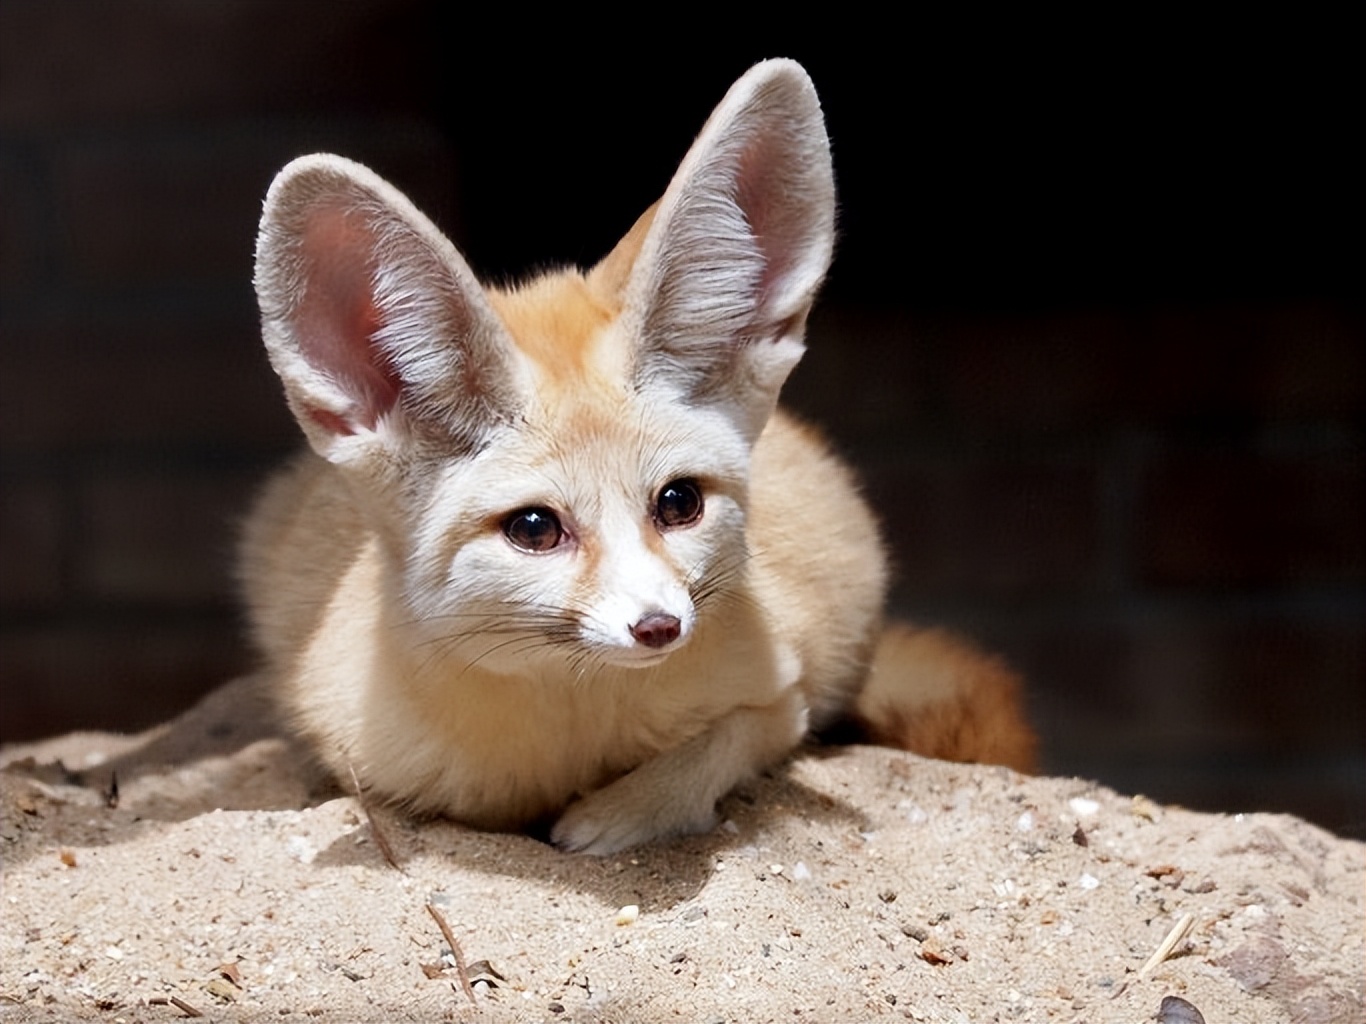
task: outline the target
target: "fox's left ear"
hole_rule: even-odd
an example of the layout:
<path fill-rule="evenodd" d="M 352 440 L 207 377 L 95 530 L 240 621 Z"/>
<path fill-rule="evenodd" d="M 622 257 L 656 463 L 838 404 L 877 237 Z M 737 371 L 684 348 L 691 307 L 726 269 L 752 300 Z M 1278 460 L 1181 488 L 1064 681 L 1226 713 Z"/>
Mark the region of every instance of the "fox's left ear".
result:
<path fill-rule="evenodd" d="M 634 373 L 637 384 L 679 389 L 693 401 L 723 405 L 750 439 L 756 438 L 772 412 L 783 381 L 800 357 L 806 317 L 833 255 L 835 198 L 829 147 L 819 102 L 809 77 L 796 62 L 775 59 L 755 66 L 735 83 L 709 119 L 656 207 L 618 247 L 640 249 L 624 282 L 623 324 L 637 340 Z M 615 251 L 593 273 L 620 274 L 626 259 Z"/>

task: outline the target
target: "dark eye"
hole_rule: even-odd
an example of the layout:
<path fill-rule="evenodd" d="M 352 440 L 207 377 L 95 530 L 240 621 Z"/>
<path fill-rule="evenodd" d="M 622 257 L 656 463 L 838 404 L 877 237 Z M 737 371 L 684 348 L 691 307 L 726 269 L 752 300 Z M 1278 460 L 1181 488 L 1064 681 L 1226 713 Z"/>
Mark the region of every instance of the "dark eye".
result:
<path fill-rule="evenodd" d="M 513 545 L 524 552 L 535 553 L 550 551 L 559 545 L 564 538 L 564 531 L 558 518 L 554 512 L 545 508 L 525 508 L 512 513 L 502 522 L 503 533 Z"/>
<path fill-rule="evenodd" d="M 695 480 L 683 478 L 669 482 L 660 491 L 656 500 L 655 515 L 656 520 L 662 527 L 678 527 L 690 525 L 701 517 L 704 505 L 701 489 Z"/>

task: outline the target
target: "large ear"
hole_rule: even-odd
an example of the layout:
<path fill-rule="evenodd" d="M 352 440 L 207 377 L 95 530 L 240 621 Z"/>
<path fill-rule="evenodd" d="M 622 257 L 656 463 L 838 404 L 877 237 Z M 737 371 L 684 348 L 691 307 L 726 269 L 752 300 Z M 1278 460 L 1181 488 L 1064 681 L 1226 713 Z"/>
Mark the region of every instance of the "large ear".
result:
<path fill-rule="evenodd" d="M 796 62 L 775 59 L 755 66 L 736 82 L 708 120 L 646 225 L 643 241 L 629 237 L 622 242 L 640 247 L 625 288 L 624 314 L 637 339 L 636 382 L 679 387 L 693 400 L 727 406 L 749 437 L 756 437 L 772 412 L 781 384 L 801 356 L 805 319 L 833 255 L 835 191 L 828 142 L 818 99 L 806 72 Z M 616 252 L 600 265 L 605 269 L 622 260 Z"/>
<path fill-rule="evenodd" d="M 294 160 L 279 173 L 268 192 L 257 241 L 255 281 L 268 356 L 283 382 L 291 408 L 317 452 L 338 463 L 365 452 L 432 441 L 462 449 L 473 448 L 492 425 L 513 415 L 517 405 L 510 345 L 478 282 L 456 250 L 404 196 L 366 168 L 333 155 L 313 155 Z"/>

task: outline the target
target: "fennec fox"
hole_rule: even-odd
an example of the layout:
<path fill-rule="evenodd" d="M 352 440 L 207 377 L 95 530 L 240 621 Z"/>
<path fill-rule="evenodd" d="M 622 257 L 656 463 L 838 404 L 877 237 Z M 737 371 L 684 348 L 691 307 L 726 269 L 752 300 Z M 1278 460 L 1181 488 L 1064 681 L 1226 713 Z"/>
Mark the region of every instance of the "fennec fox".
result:
<path fill-rule="evenodd" d="M 245 531 L 243 577 L 255 634 L 288 712 L 327 768 L 380 797 L 486 829 L 510 829 L 545 820 L 560 847 L 599 854 L 712 825 L 716 801 L 746 776 L 785 757 L 807 733 L 847 716 L 861 717 L 875 738 L 932 754 L 1026 765 L 1033 745 L 1008 671 L 946 635 L 880 627 L 887 570 L 875 523 L 848 471 L 813 432 L 774 408 L 783 381 L 800 357 L 805 318 L 832 257 L 834 194 L 827 139 L 815 90 L 798 64 L 779 60 L 757 65 L 734 85 L 707 123 L 663 196 L 593 270 L 553 272 L 512 290 L 481 287 L 458 252 L 406 198 L 367 169 L 333 155 L 308 156 L 288 164 L 270 188 L 260 226 L 255 277 L 268 353 L 311 449 L 269 485 Z M 866 680 L 880 635 L 885 653 Z"/>

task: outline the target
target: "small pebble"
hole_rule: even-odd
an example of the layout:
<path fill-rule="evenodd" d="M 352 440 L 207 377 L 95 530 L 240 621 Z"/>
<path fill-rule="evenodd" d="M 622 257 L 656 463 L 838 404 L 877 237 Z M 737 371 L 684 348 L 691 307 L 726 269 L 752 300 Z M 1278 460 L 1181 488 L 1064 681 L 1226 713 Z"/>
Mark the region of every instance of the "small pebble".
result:
<path fill-rule="evenodd" d="M 294 835 L 289 837 L 286 844 L 287 851 L 291 857 L 300 863 L 306 865 L 312 864 L 317 856 L 318 850 L 305 836 Z"/>
<path fill-rule="evenodd" d="M 1183 998 L 1174 996 L 1167 996 L 1162 999 L 1157 1018 L 1158 1024 L 1205 1024 L 1205 1019 L 1199 1010 L 1192 1004 Z"/>
<path fill-rule="evenodd" d="M 1081 797 L 1074 797 L 1069 802 L 1069 806 L 1072 811 L 1079 816 L 1084 817 L 1089 817 L 1095 815 L 1099 810 L 1099 803 L 1089 798 Z"/>

